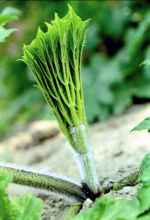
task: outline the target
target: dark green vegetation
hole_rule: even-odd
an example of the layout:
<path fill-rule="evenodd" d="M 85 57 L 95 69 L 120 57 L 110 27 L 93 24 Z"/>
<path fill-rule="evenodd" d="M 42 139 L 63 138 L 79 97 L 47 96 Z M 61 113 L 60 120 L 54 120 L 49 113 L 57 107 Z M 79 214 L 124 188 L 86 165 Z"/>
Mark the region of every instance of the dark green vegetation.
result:
<path fill-rule="evenodd" d="M 150 22 L 150 5 L 144 1 L 132 1 L 72 1 L 72 5 L 78 14 L 84 19 L 91 18 L 87 34 L 87 39 L 84 52 L 82 73 L 84 84 L 87 117 L 89 122 L 106 119 L 112 114 L 119 114 L 129 107 L 133 103 L 139 103 L 149 100 L 150 94 L 150 90 L 149 85 L 150 81 L 149 66 L 140 65 L 144 60 L 149 58 L 150 52 L 149 44 Z M 67 1 L 62 1 L 58 3 L 51 1 L 19 1 L 16 0 L 12 1 L 1 1 L 0 5 L 3 9 L 7 4 L 14 6 L 22 11 L 22 15 L 18 21 L 11 25 L 19 30 L 10 37 L 8 41 L 1 46 L 1 53 L 3 56 L 0 60 L 0 87 L 2 88 L 0 92 L 0 126 L 1 136 L 9 128 L 19 123 L 23 124 L 31 120 L 49 118 L 49 112 L 47 107 L 43 105 L 44 101 L 41 96 L 33 86 L 33 81 L 25 64 L 16 60 L 20 58 L 22 53 L 22 43 L 27 44 L 32 40 L 39 25 L 45 30 L 43 23 L 44 20 L 49 21 L 53 18 L 54 12 L 58 12 L 61 17 L 67 12 Z"/>

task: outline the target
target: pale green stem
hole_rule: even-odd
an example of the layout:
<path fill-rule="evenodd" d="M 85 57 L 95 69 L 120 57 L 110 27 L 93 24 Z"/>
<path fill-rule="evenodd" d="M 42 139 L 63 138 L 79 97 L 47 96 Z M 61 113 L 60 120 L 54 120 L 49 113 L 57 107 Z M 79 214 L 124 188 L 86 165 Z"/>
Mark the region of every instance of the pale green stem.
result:
<path fill-rule="evenodd" d="M 81 125 L 75 128 L 72 128 L 71 132 L 72 134 L 74 144 L 75 154 L 76 155 L 82 181 L 82 183 L 86 184 L 91 191 L 95 194 L 97 194 L 99 191 L 99 181 L 97 175 L 94 157 L 93 154 L 91 145 L 90 145 L 87 140 L 87 136 L 86 127 L 83 125 Z"/>
<path fill-rule="evenodd" d="M 82 190 L 82 186 L 78 183 L 74 182 L 73 181 L 68 179 L 65 177 L 59 177 L 55 175 L 49 174 L 45 174 L 35 171 L 32 170 L 28 168 L 21 168 L 11 164 L 1 164 L 0 162 L 0 173 L 1 171 L 3 172 L 5 171 L 13 175 L 13 183 L 24 185 L 41 189 L 43 189 L 47 190 L 51 192 L 54 192 L 66 195 L 66 196 L 75 198 L 78 201 L 82 201 L 86 199 L 86 195 L 84 194 Z"/>

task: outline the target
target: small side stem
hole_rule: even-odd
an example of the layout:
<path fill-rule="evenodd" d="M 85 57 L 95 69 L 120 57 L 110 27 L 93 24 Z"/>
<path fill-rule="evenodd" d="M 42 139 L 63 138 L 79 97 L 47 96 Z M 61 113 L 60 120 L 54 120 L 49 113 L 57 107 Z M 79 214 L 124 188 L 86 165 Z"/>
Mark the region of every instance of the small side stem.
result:
<path fill-rule="evenodd" d="M 92 148 L 88 142 L 87 139 L 86 129 L 84 125 L 79 125 L 81 126 L 72 129 L 72 135 L 74 143 L 75 154 L 77 159 L 77 163 L 79 167 L 80 174 L 82 182 L 87 185 L 90 190 L 95 194 L 97 194 L 99 191 L 99 181 L 97 175 L 94 157 L 93 154 Z"/>
<path fill-rule="evenodd" d="M 55 175 L 49 174 L 45 174 L 35 171 L 32 170 L 28 168 L 21 168 L 11 164 L 1 164 L 0 162 L 0 171 L 5 171 L 13 175 L 13 183 L 24 185 L 41 189 L 44 189 L 49 191 L 58 193 L 63 194 L 69 197 L 69 198 L 72 197 L 78 201 L 82 201 L 86 199 L 86 196 L 82 190 L 82 186 L 78 183 L 72 181 L 64 177 L 59 177 Z"/>
<path fill-rule="evenodd" d="M 120 190 L 125 187 L 128 186 L 135 186 L 139 183 L 138 180 L 139 174 L 139 170 L 137 169 L 135 170 L 131 173 L 125 177 L 115 182 L 108 182 L 107 184 L 103 184 L 101 185 L 100 194 L 104 194 L 108 193 L 112 190 L 116 191 Z"/>

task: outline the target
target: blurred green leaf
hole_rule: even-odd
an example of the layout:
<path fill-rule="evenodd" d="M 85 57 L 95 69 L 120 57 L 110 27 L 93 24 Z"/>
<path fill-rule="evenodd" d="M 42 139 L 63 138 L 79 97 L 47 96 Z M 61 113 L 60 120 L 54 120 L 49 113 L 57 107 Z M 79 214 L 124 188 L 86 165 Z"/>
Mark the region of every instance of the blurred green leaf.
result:
<path fill-rule="evenodd" d="M 146 185 L 148 184 L 149 186 L 150 182 L 150 154 L 148 154 L 150 153 L 146 154 L 143 160 L 140 168 L 140 172 L 139 181 L 145 184 Z"/>
<path fill-rule="evenodd" d="M 98 19 L 101 25 L 101 30 L 106 36 L 110 36 L 114 38 L 119 38 L 122 34 L 126 25 L 130 18 L 131 14 L 130 8 L 128 6 L 128 0 L 125 4 L 125 2 L 118 2 L 118 4 L 111 4 L 111 3 L 106 1 L 101 4 L 101 10 L 99 13 Z"/>
<path fill-rule="evenodd" d="M 127 83 L 123 85 L 118 85 L 114 90 L 114 98 L 115 96 L 113 106 L 112 110 L 113 108 L 113 112 L 116 116 L 117 115 L 121 113 L 126 109 L 132 104 L 132 94 L 130 86 Z"/>
<path fill-rule="evenodd" d="M 150 117 L 146 118 L 135 127 L 131 130 L 133 131 L 144 130 L 150 130 Z"/>
<path fill-rule="evenodd" d="M 41 220 L 41 213 L 43 206 L 43 204 L 41 200 L 31 195 L 24 195 L 20 197 L 14 198 L 10 198 L 7 192 L 7 189 L 12 180 L 13 176 L 9 175 L 6 171 L 2 172 L 1 170 L 0 175 L 0 220 Z"/>
<path fill-rule="evenodd" d="M 145 53 L 144 62 L 141 64 L 143 64 L 142 67 L 143 65 L 143 70 L 144 74 L 147 79 L 150 79 L 150 47 L 148 47 L 147 49 L 146 47 Z"/>
<path fill-rule="evenodd" d="M 7 29 L 1 26 L 0 27 L 0 43 L 4 42 L 7 37 L 11 35 L 10 34 L 14 32 L 15 31 L 17 30 L 13 28 L 9 29 Z"/>
<path fill-rule="evenodd" d="M 0 14 L 0 25 L 2 26 L 6 24 L 11 21 L 16 20 L 17 20 L 21 13 L 20 10 L 17 9 L 12 7 L 6 7 Z"/>
<path fill-rule="evenodd" d="M 20 16 L 20 11 L 17 9 L 10 7 L 8 7 L 4 9 L 0 14 L 0 43 L 4 42 L 7 37 L 11 35 L 10 34 L 14 32 L 15 31 L 17 30 L 14 28 L 7 29 L 2 26 L 6 25 L 8 22 L 18 19 L 19 14 Z"/>

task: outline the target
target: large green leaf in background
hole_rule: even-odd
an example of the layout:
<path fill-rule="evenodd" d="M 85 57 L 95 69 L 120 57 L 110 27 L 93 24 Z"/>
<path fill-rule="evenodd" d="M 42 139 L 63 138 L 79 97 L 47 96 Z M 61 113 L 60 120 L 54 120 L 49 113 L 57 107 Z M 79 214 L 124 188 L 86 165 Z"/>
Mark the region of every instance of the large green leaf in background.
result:
<path fill-rule="evenodd" d="M 17 9 L 10 7 L 8 7 L 4 9 L 0 14 L 0 43 L 5 41 L 5 40 L 9 35 L 15 31 L 17 30 L 14 28 L 10 28 L 8 29 L 3 26 L 5 25 L 9 22 L 17 19 L 20 14 L 20 11 Z"/>

